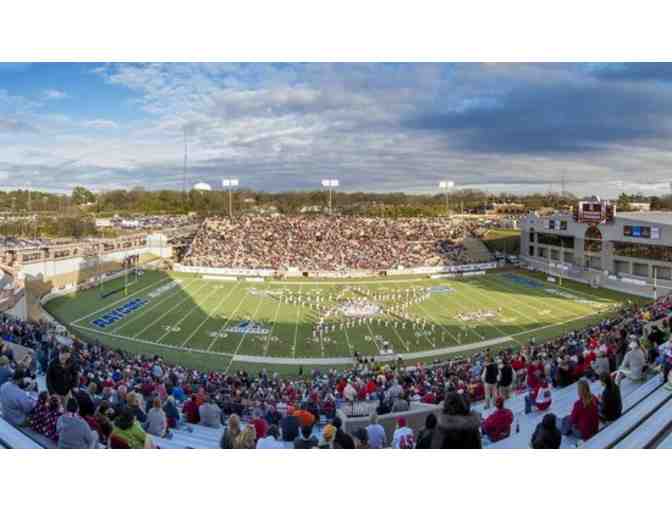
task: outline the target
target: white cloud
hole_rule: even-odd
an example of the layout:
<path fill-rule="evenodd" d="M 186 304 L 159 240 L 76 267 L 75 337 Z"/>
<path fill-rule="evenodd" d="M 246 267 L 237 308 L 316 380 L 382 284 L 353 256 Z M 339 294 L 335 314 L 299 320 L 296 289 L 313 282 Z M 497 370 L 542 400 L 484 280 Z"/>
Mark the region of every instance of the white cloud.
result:
<path fill-rule="evenodd" d="M 88 128 L 97 129 L 115 129 L 119 127 L 117 123 L 113 121 L 109 120 L 101 119 L 97 119 L 93 120 L 84 122 L 84 126 Z"/>
<path fill-rule="evenodd" d="M 42 97 L 46 100 L 60 100 L 69 97 L 65 92 L 59 90 L 53 89 L 48 89 L 43 91 Z"/>

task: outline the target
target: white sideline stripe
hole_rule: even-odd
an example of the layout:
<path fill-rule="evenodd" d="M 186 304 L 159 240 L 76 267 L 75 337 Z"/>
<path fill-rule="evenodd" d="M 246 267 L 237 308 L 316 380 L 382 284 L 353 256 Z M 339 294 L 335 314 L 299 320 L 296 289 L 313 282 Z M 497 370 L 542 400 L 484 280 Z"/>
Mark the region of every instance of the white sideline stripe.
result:
<path fill-rule="evenodd" d="M 113 306 L 125 300 L 134 295 L 144 291 L 150 288 L 155 285 L 172 279 L 171 277 L 167 277 L 158 281 L 146 286 L 131 294 L 121 299 L 107 305 L 91 313 L 79 318 L 74 321 L 70 322 L 71 325 L 74 325 L 79 322 L 97 314 L 104 310 Z"/>

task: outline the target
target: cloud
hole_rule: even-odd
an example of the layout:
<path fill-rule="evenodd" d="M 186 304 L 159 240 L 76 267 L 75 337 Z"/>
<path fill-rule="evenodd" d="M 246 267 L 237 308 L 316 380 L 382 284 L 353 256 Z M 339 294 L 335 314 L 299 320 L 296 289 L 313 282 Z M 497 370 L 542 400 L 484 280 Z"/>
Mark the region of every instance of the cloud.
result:
<path fill-rule="evenodd" d="M 565 82 L 527 85 L 523 84 L 506 93 L 483 97 L 473 97 L 460 108 L 445 112 L 424 112 L 405 121 L 405 125 L 411 128 L 441 133 L 454 145 L 470 151 L 482 152 L 531 154 L 540 153 L 581 153 L 604 150 L 612 143 L 634 143 L 666 137 L 670 134 L 669 116 L 672 112 L 672 90 L 661 91 L 650 86 L 634 87 L 586 80 L 582 82 Z"/>
<path fill-rule="evenodd" d="M 84 126 L 88 128 L 97 129 L 115 129 L 119 127 L 117 123 L 113 121 L 109 120 L 101 119 L 97 119 L 93 120 L 84 122 Z"/>
<path fill-rule="evenodd" d="M 4 132 L 7 133 L 37 133 L 38 129 L 30 124 L 21 120 L 5 119 L 0 118 L 0 133 Z"/>
<path fill-rule="evenodd" d="M 59 100 L 64 99 L 70 97 L 64 92 L 59 90 L 53 89 L 48 89 L 43 91 L 42 96 L 45 100 Z"/>
<path fill-rule="evenodd" d="M 8 133 L 0 158 L 0 170 L 9 172 L 11 182 L 21 183 L 38 170 L 40 178 L 30 177 L 35 186 L 66 188 L 74 181 L 95 189 L 143 185 L 148 188 L 181 187 L 184 131 L 189 145 L 189 181 L 219 182 L 222 175 L 238 175 L 242 185 L 267 190 L 317 189 L 322 178 L 333 175 L 341 180 L 343 190 L 435 192 L 438 181 L 449 178 L 460 186 L 502 191 L 558 191 L 560 175 L 566 175 L 568 189 L 580 194 L 597 189 L 603 195 L 619 193 L 623 185 L 656 193 L 669 180 L 672 88 L 663 78 L 667 71 L 580 64 L 162 64 L 108 64 L 92 66 L 89 75 L 111 94 L 118 90 L 133 121 L 104 109 L 93 99 L 89 109 L 97 117 L 83 122 L 66 101 L 50 105 L 49 115 L 29 101 L 0 90 L 0 116 Z M 31 137 L 29 126 L 49 136 Z"/>

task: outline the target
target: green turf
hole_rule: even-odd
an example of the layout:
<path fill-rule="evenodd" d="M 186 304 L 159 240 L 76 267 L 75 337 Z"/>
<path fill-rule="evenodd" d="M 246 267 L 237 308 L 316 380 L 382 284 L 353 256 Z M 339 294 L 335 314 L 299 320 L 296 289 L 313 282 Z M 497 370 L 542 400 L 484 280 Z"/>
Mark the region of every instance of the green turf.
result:
<path fill-rule="evenodd" d="M 539 288 L 513 281 L 507 272 L 493 272 L 485 276 L 461 279 L 397 278 L 350 281 L 273 281 L 261 282 L 206 280 L 197 275 L 148 271 L 137 282 L 133 280 L 124 293 L 123 279 L 106 284 L 106 292 L 118 287 L 122 290 L 103 298 L 97 288 L 49 301 L 47 310 L 80 336 L 134 352 L 158 353 L 169 360 L 198 368 L 231 370 L 263 367 L 282 373 L 297 374 L 298 366 L 269 364 L 267 359 L 245 362 L 233 357 L 240 355 L 261 356 L 267 358 L 350 358 L 354 351 L 368 355 L 377 355 L 383 341 L 387 341 L 396 353 L 424 352 L 448 347 L 463 354 L 475 348 L 471 344 L 502 338 L 498 346 L 519 346 L 533 339 L 541 340 L 557 336 L 570 329 L 593 323 L 611 314 L 627 299 L 640 303 L 647 300 L 566 281 L 562 287 L 546 281 L 543 275 L 517 270 L 515 274 L 538 284 Z M 312 329 L 318 318 L 318 310 L 309 306 L 283 302 L 280 296 L 315 300 L 320 295 L 322 307 L 333 309 L 347 299 L 362 298 L 382 306 L 384 311 L 372 321 L 329 332 L 322 338 L 313 336 Z M 428 299 L 418 303 L 411 302 L 407 311 L 416 319 L 425 321 L 424 325 L 414 327 L 390 315 L 390 307 L 409 301 L 407 289 L 420 290 L 439 286 L 452 287 L 451 293 L 432 293 Z M 104 329 L 90 323 L 134 298 L 148 299 L 144 306 Z M 243 320 L 251 320 L 268 329 L 268 333 L 231 331 Z M 458 314 L 472 314 L 478 310 L 490 312 L 492 316 L 479 319 L 460 320 Z M 420 358 L 425 361 L 449 356 L 429 353 Z M 177 284 L 151 297 L 153 292 L 172 282 Z M 344 366 L 340 359 L 334 366 Z"/>

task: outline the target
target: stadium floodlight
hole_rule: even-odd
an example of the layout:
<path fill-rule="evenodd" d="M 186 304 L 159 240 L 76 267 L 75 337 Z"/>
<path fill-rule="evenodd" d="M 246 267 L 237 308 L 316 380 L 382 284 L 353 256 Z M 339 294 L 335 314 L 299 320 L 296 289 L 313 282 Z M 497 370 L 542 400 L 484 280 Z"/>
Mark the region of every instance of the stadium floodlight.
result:
<path fill-rule="evenodd" d="M 329 213 L 332 214 L 333 212 L 332 204 L 333 202 L 333 189 L 341 185 L 338 179 L 322 179 L 321 182 L 323 187 L 328 188 L 329 192 Z"/>
<path fill-rule="evenodd" d="M 232 188 L 235 188 L 239 186 L 239 178 L 228 178 L 226 179 L 222 179 L 222 188 L 228 189 L 229 207 L 229 216 L 232 217 Z"/>
<path fill-rule="evenodd" d="M 449 214 L 448 197 L 449 191 L 453 189 L 455 185 L 454 181 L 446 180 L 444 181 L 440 181 L 439 184 L 439 188 L 443 190 L 445 197 L 446 209 L 446 213 L 447 217 Z"/>

